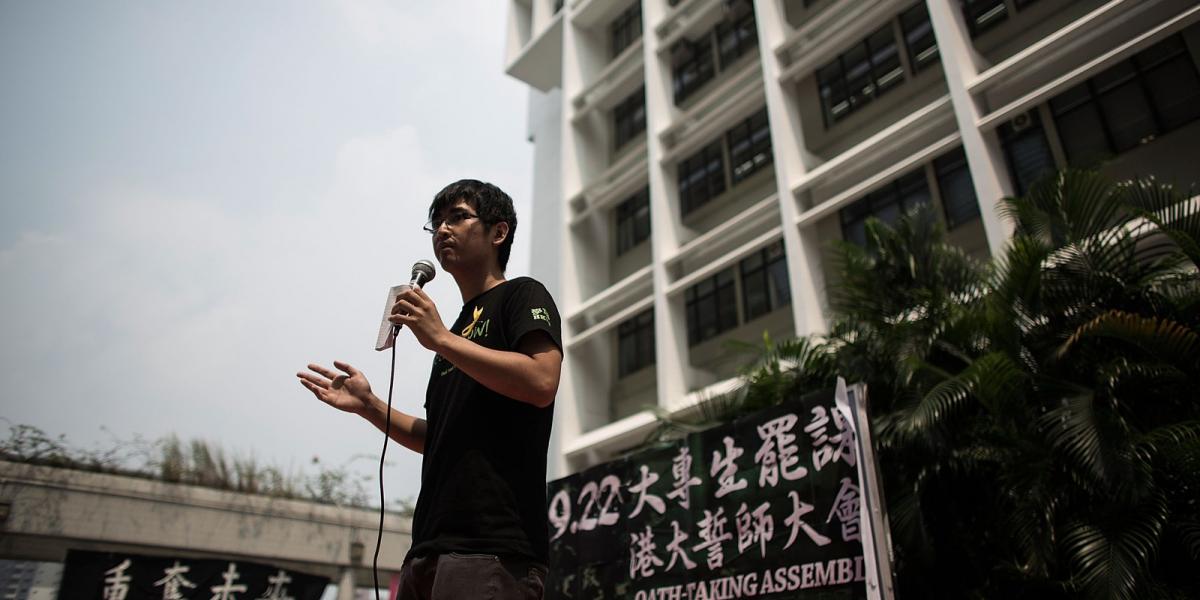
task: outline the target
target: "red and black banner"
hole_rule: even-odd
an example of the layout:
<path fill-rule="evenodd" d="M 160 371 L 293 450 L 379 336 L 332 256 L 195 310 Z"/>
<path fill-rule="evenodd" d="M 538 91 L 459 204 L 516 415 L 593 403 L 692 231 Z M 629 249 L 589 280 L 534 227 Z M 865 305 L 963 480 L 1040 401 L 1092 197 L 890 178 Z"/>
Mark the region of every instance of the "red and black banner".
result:
<path fill-rule="evenodd" d="M 319 600 L 329 582 L 328 578 L 291 571 L 267 565 L 237 560 L 210 560 L 158 557 L 118 553 L 107 553 L 69 550 L 66 558 L 58 599 L 66 600 Z"/>
<path fill-rule="evenodd" d="M 551 561 L 546 600 L 593 598 L 644 600 L 708 600 L 746 598 L 860 599 L 865 597 L 856 452 L 853 431 L 836 408 L 833 392 L 807 396 L 760 412 L 752 416 L 549 483 Z"/>

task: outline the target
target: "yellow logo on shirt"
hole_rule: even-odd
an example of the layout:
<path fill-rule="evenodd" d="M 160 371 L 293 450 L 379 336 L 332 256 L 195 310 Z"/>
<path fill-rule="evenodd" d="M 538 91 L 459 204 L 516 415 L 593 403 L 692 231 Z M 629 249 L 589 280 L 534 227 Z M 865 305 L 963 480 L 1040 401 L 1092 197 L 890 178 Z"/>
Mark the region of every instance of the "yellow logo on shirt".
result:
<path fill-rule="evenodd" d="M 481 322 L 480 319 L 484 311 L 483 307 L 475 307 L 473 311 L 473 320 L 467 327 L 462 330 L 461 336 L 468 339 L 473 339 L 487 335 L 488 327 L 490 323 L 490 319 Z"/>

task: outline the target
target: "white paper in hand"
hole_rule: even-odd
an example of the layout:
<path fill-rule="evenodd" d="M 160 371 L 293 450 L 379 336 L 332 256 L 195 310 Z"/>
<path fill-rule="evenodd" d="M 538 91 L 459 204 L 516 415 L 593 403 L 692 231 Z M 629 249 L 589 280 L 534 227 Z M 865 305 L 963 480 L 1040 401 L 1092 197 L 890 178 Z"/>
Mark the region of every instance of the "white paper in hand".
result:
<path fill-rule="evenodd" d="M 394 345 L 395 338 L 394 331 L 394 324 L 387 320 L 391 314 L 391 310 L 394 305 L 399 294 L 404 291 L 411 288 L 411 284 L 401 284 L 390 288 L 385 305 L 381 322 L 375 346 L 375 350 L 380 351 L 390 348 Z"/>

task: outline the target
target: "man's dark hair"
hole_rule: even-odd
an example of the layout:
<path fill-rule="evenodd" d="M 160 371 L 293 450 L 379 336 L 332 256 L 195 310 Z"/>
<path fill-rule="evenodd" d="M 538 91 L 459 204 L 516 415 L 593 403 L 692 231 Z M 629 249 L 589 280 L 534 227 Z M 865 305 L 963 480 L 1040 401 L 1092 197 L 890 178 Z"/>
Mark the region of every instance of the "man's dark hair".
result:
<path fill-rule="evenodd" d="M 498 262 L 502 272 L 506 269 L 517 224 L 517 219 L 511 198 L 499 188 L 493 184 L 471 179 L 463 179 L 448 185 L 436 195 L 430 207 L 428 216 L 431 220 L 460 202 L 465 202 L 476 212 L 483 223 L 488 226 L 503 222 L 508 223 L 509 229 L 506 238 L 499 248 Z"/>

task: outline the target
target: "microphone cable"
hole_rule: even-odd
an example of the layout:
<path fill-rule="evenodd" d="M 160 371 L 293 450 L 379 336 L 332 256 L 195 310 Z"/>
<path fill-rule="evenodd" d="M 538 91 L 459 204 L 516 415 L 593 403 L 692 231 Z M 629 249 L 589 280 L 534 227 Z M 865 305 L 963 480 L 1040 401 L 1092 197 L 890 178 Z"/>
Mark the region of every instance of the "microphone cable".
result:
<path fill-rule="evenodd" d="M 379 467 L 380 516 L 376 547 L 374 553 L 372 568 L 376 600 L 380 600 L 378 572 L 378 561 L 382 540 L 382 534 L 384 525 L 385 509 L 384 480 L 384 462 L 388 445 L 390 429 L 392 398 L 396 357 L 396 346 L 393 342 L 391 350 L 391 368 L 389 378 L 389 385 L 387 397 L 387 407 L 385 419 L 384 440 Z M 399 327 L 394 325 L 393 335 L 398 334 Z"/>

